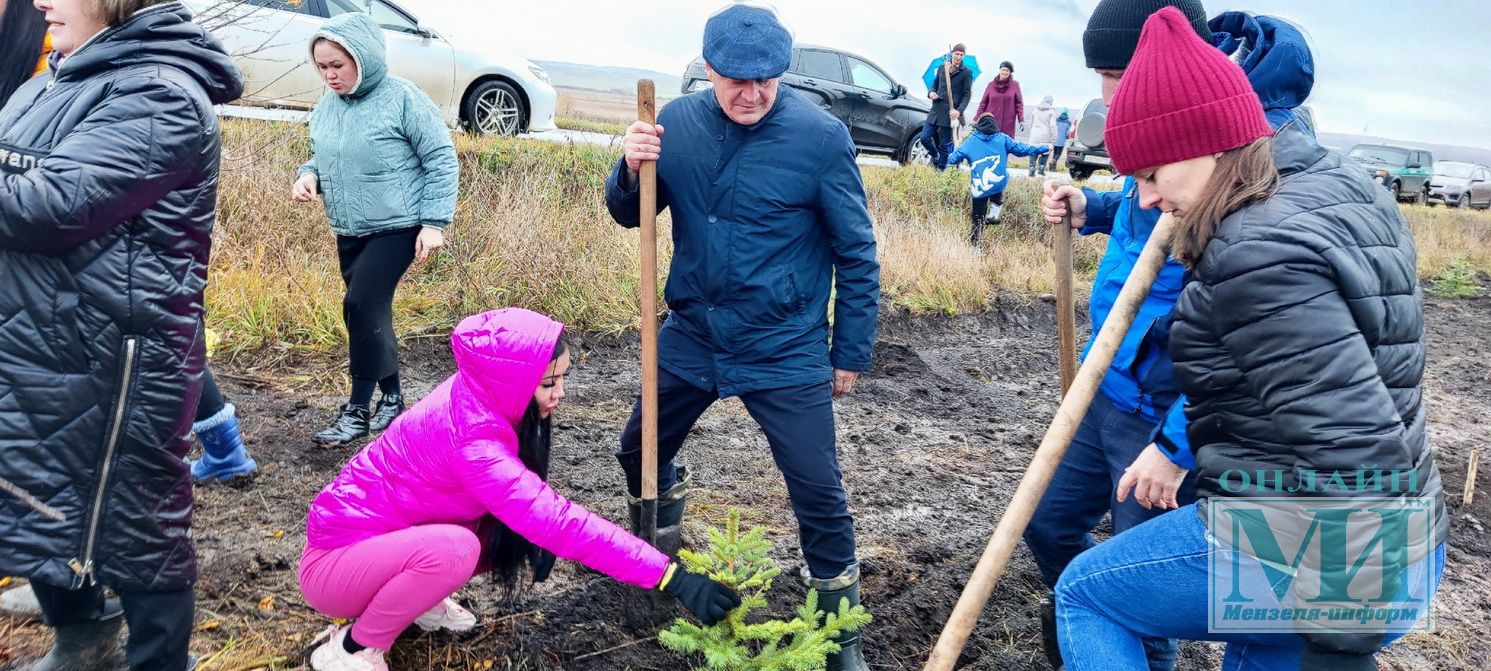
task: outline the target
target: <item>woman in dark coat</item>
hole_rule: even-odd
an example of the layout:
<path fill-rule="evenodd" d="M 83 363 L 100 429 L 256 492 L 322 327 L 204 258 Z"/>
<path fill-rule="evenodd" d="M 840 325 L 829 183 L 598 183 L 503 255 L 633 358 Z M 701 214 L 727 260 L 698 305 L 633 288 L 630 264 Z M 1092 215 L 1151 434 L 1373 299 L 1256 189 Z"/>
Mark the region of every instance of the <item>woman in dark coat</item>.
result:
<path fill-rule="evenodd" d="M 1058 629 L 1065 666 L 1069 671 L 1147 669 L 1143 638 L 1225 641 L 1223 668 L 1244 671 L 1376 671 L 1375 653 L 1423 620 L 1443 570 L 1447 530 L 1441 481 L 1429 443 L 1421 391 L 1426 349 L 1413 239 L 1395 203 L 1355 165 L 1321 147 L 1293 121 L 1273 134 L 1259 99 L 1240 67 L 1198 36 L 1173 6 L 1150 17 L 1111 107 L 1104 138 L 1117 171 L 1136 177 L 1143 207 L 1159 208 L 1176 218 L 1170 253 L 1192 271 L 1173 315 L 1170 344 L 1196 459 L 1198 502 L 1150 520 L 1076 557 L 1056 587 Z"/>
<path fill-rule="evenodd" d="M 57 640 L 39 669 L 97 668 L 114 648 L 121 610 L 131 629 L 125 657 L 133 670 L 179 670 L 187 666 L 196 564 L 190 532 L 192 488 L 186 455 L 204 367 L 202 299 L 216 199 L 220 137 L 213 106 L 239 97 L 243 78 L 219 42 L 195 24 L 184 5 L 154 0 L 35 0 L 49 21 L 54 52 L 49 74 L 24 84 L 0 111 L 0 453 L 0 475 L 21 491 L 0 494 L 0 573 L 29 578 Z M 104 602 L 103 585 L 120 595 L 120 605 Z"/>

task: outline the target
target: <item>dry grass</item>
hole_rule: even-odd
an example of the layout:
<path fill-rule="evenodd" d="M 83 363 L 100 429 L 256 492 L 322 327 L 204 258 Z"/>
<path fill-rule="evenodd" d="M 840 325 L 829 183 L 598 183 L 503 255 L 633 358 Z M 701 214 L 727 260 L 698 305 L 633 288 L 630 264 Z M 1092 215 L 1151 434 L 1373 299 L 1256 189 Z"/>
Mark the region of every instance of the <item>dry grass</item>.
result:
<path fill-rule="evenodd" d="M 520 305 L 548 313 L 578 329 L 614 334 L 637 327 L 638 235 L 613 224 L 603 205 L 603 182 L 618 154 L 612 147 L 554 144 L 522 139 L 479 139 L 462 136 L 458 142 L 463 174 L 457 220 L 450 230 L 448 251 L 410 272 L 396 300 L 398 330 L 407 337 L 439 337 L 465 315 L 504 305 Z M 341 284 L 333 239 L 320 206 L 291 203 L 287 194 L 295 168 L 309 152 L 303 126 L 232 120 L 224 123 L 225 159 L 208 297 L 209 323 L 224 335 L 224 353 L 231 357 L 252 353 L 257 363 L 340 347 L 344 337 L 340 313 Z M 969 247 L 967 177 L 962 172 L 864 167 L 863 173 L 879 240 L 885 303 L 919 313 L 951 314 L 984 310 L 1000 290 L 1026 295 L 1049 293 L 1053 285 L 1049 226 L 1037 220 L 1038 181 L 1018 178 L 1008 191 L 1002 227 L 986 229 L 982 256 Z M 1432 278 L 1453 266 L 1491 272 L 1491 214 L 1405 206 L 1418 241 L 1422 274 Z M 1090 281 L 1107 239 L 1099 236 L 1077 241 L 1078 287 Z M 664 268 L 669 254 L 666 214 L 660 222 Z"/>

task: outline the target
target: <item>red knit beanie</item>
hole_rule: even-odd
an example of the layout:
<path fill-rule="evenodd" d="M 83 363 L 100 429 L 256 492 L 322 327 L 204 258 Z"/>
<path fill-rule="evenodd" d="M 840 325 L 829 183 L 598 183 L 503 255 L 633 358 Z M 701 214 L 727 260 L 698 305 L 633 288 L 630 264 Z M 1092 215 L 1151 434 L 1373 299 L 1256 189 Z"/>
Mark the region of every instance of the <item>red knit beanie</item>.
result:
<path fill-rule="evenodd" d="M 1145 23 L 1138 46 L 1115 94 L 1105 127 L 1104 140 L 1117 172 L 1130 175 L 1140 170 L 1238 148 L 1273 133 L 1259 99 L 1251 87 L 1243 70 L 1216 48 L 1200 39 L 1182 12 L 1171 6 L 1154 13 Z"/>

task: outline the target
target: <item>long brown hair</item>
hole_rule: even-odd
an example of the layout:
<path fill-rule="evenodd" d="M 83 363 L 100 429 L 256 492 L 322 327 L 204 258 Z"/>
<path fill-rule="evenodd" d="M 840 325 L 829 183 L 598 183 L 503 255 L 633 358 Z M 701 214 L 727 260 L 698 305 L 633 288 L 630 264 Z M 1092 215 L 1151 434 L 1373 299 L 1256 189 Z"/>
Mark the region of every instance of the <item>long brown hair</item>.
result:
<path fill-rule="evenodd" d="M 1250 203 L 1268 198 L 1275 190 L 1279 177 L 1273 154 L 1271 137 L 1263 137 L 1245 146 L 1225 152 L 1217 158 L 1215 169 L 1206 185 L 1202 196 L 1190 211 L 1176 222 L 1177 226 L 1171 238 L 1170 255 L 1188 268 L 1194 268 L 1223 219 L 1230 214 Z"/>

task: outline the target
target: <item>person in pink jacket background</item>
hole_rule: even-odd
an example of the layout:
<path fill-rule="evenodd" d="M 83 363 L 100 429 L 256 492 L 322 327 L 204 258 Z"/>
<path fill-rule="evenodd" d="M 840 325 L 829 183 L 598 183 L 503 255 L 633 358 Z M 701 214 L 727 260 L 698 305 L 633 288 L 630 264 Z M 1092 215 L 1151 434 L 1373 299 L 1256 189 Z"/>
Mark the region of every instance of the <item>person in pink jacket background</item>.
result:
<path fill-rule="evenodd" d="M 490 570 L 509 593 L 522 585 L 521 571 L 527 565 L 535 582 L 545 579 L 555 555 L 581 563 L 620 581 L 674 595 L 706 625 L 718 621 L 741 602 L 732 590 L 703 576 L 687 573 L 649 544 L 555 492 L 547 483 L 551 414 L 563 398 L 569 359 L 559 322 L 525 309 L 507 308 L 465 318 L 451 336 L 458 371 L 398 419 L 360 453 L 315 498 L 308 514 L 307 541 L 298 574 L 307 603 L 328 616 L 356 620 L 331 630 L 327 641 L 312 652 L 311 666 L 318 671 L 386 671 L 383 655 L 409 625 L 462 632 L 475 626 L 476 618 L 449 597 L 479 570 Z"/>

